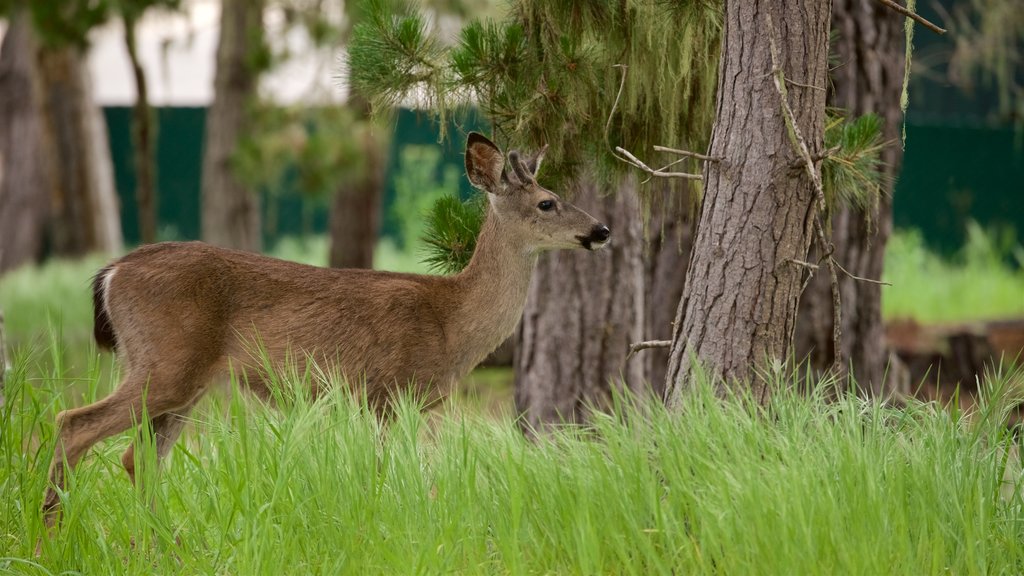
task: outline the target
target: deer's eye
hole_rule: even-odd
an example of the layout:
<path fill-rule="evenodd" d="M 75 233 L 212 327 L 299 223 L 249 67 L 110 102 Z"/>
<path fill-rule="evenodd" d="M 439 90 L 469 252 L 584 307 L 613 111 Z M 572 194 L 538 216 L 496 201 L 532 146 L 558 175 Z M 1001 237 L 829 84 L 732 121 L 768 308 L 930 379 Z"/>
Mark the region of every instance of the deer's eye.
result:
<path fill-rule="evenodd" d="M 553 209 L 555 205 L 554 201 L 548 200 L 544 200 L 539 203 L 537 207 L 542 211 L 549 211 Z"/>

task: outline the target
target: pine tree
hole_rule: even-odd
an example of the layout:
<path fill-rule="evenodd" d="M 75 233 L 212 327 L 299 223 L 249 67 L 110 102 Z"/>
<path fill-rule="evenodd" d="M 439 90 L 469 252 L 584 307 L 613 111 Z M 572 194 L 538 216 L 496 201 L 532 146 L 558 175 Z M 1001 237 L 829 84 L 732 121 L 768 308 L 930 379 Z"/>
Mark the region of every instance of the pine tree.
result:
<path fill-rule="evenodd" d="M 539 427 L 561 420 L 582 420 L 590 406 L 607 403 L 613 383 L 621 382 L 638 392 L 650 383 L 649 357 L 627 358 L 630 343 L 643 339 L 648 323 L 648 294 L 670 290 L 655 283 L 675 280 L 671 274 L 650 274 L 643 261 L 643 214 L 654 204 L 659 214 L 664 206 L 679 206 L 678 215 L 687 213 L 699 188 L 682 181 L 659 181 L 659 189 L 639 185 L 639 174 L 614 151 L 615 146 L 646 150 L 665 141 L 699 148 L 705 146 L 712 116 L 715 60 L 721 18 L 714 3 L 670 4 L 655 2 L 596 3 L 513 2 L 506 20 L 469 22 L 453 47 L 431 36 L 426 17 L 407 5 L 373 3 L 363 24 L 356 27 L 350 50 L 353 82 L 379 110 L 396 105 L 415 89 L 443 119 L 469 102 L 477 104 L 491 122 L 495 138 L 507 148 L 550 146 L 540 182 L 558 193 L 572 196 L 576 203 L 612 226 L 614 240 L 608 254 L 555 254 L 541 258 L 517 343 L 516 399 L 528 426 Z M 675 226 L 663 246 L 665 267 L 682 266 L 689 248 L 679 242 Z M 449 231 L 442 226 L 429 240 L 442 247 L 441 260 Z M 661 225 L 649 235 L 661 238 Z M 661 317 L 666 331 L 670 314 Z M 442 214 L 454 214 L 449 205 Z"/>
<path fill-rule="evenodd" d="M 92 98 L 89 73 L 84 57 L 88 42 L 88 32 L 107 18 L 107 3 L 82 0 L 0 1 L 0 15 L 9 17 L 10 24 L 0 56 L 0 248 L 0 272 L 42 258 L 44 245 L 52 255 L 75 256 L 94 251 L 117 253 L 123 246 L 110 151 L 101 111 Z"/>
<path fill-rule="evenodd" d="M 692 352 L 721 376 L 748 379 L 767 357 L 780 361 L 790 354 L 797 302 L 809 268 L 802 268 L 814 231 L 805 218 L 820 211 L 823 230 L 831 206 L 846 203 L 870 204 L 877 201 L 879 184 L 872 172 L 879 148 L 877 119 L 869 117 L 853 122 L 825 118 L 824 79 L 793 97 L 798 115 L 787 120 L 777 99 L 764 22 L 741 41 L 758 50 L 759 76 L 743 63 L 735 65 L 747 84 L 719 83 L 718 72 L 723 12 L 718 2 L 554 3 L 513 1 L 508 21 L 472 23 L 464 29 L 456 47 L 447 47 L 430 35 L 424 18 L 409 8 L 376 4 L 369 23 L 355 31 L 352 79 L 380 106 L 395 105 L 415 88 L 443 117 L 468 99 L 477 103 L 494 123 L 496 134 L 512 145 L 550 144 L 549 156 L 558 160 L 542 181 L 577 182 L 622 219 L 625 235 L 639 246 L 643 236 L 629 228 L 643 216 L 673 214 L 674 220 L 690 213 L 673 206 L 697 206 L 704 192 L 702 221 L 718 213 L 718 224 L 698 224 L 697 241 L 712 242 L 703 251 L 695 249 L 685 290 L 690 296 L 712 286 L 730 284 L 728 300 L 742 294 L 749 305 L 728 307 L 712 330 L 744 325 L 730 345 L 726 333 L 714 334 L 718 352 L 692 345 L 692 337 L 710 324 L 706 309 L 689 309 L 684 295 L 675 321 L 673 357 L 665 383 L 669 393 L 678 397 L 691 369 L 685 356 Z M 640 253 L 616 238 L 622 253 L 611 256 L 619 268 L 579 270 L 572 261 L 542 262 L 520 336 L 516 394 L 530 424 L 583 415 L 586 402 L 600 405 L 609 388 L 599 381 L 622 376 L 633 390 L 637 376 L 651 375 L 626 363 L 625 348 L 656 323 L 644 318 L 651 295 L 672 293 L 645 280 L 680 276 L 645 269 Z M 827 2 L 807 2 L 773 11 L 783 33 L 776 40 L 784 47 L 778 65 L 789 79 L 824 70 L 829 23 L 806 18 L 828 16 Z M 748 240 L 764 241 L 766 230 L 750 228 L 749 212 L 763 187 L 778 195 L 759 198 L 775 203 L 756 224 L 772 223 L 770 242 L 782 250 L 745 253 L 749 269 L 776 281 L 744 287 L 739 278 L 712 277 L 707 258 L 719 259 Z M 650 157 L 657 144 L 692 150 L 706 150 L 717 113 L 719 140 L 734 139 L 722 151 L 742 155 L 725 159 L 661 148 L 667 166 L 653 169 L 629 151 Z M 743 105 L 758 106 L 766 124 L 724 122 L 722 108 L 714 108 L 717 84 L 719 102 L 760 91 L 763 97 Z M 796 152 L 793 126 L 808 137 L 820 194 Z M 652 188 L 635 182 L 644 173 L 670 189 L 670 207 L 652 201 Z M 720 204 L 742 175 L 759 177 L 746 182 L 748 204 Z M 537 362 L 554 364 L 537 383 L 522 380 Z M 753 174 L 741 169 L 748 157 L 770 158 Z M 752 18 L 751 7 L 725 6 L 732 18 Z M 612 182 L 616 203 L 606 200 L 595 182 Z M 807 36 L 816 42 L 804 59 L 793 55 Z M 644 200 L 633 215 L 623 197 L 637 194 Z M 765 139 L 734 148 L 750 132 L 760 130 Z M 593 284 L 610 286 L 607 297 L 579 289 Z M 715 248 L 715 236 L 729 235 L 737 244 Z M 700 171 L 716 180 L 702 192 Z M 750 316 L 775 309 L 762 323 Z M 670 227 L 660 219 L 652 237 Z M 633 254 L 640 267 L 622 266 Z M 567 277 L 573 282 L 563 285 L 551 280 Z M 694 275 L 695 265 L 704 267 L 704 276 Z"/>
<path fill-rule="evenodd" d="M 221 246 L 258 252 L 262 246 L 262 233 L 260 199 L 242 180 L 235 170 L 234 157 L 240 141 L 251 126 L 249 122 L 254 102 L 259 74 L 269 66 L 269 52 L 264 44 L 263 14 L 264 0 L 224 0 L 222 4 L 213 102 L 207 114 L 202 174 L 202 211 L 201 224 L 203 240 Z"/>

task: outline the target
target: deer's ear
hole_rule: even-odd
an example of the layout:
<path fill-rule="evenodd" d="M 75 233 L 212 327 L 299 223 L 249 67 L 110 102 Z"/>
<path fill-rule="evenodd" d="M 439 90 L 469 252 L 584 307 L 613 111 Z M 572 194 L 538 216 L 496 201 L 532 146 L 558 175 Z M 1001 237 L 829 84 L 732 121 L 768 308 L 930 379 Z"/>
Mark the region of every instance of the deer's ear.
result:
<path fill-rule="evenodd" d="M 504 159 L 502 154 L 495 144 L 481 134 L 474 132 L 470 132 L 467 139 L 465 158 L 465 167 L 469 181 L 476 187 L 495 194 L 500 193 L 502 186 L 502 174 L 504 166 Z"/>
<path fill-rule="evenodd" d="M 535 179 L 537 174 L 538 173 L 543 159 L 548 148 L 548 144 L 544 146 L 532 156 L 524 160 L 526 168 L 528 169 Z"/>

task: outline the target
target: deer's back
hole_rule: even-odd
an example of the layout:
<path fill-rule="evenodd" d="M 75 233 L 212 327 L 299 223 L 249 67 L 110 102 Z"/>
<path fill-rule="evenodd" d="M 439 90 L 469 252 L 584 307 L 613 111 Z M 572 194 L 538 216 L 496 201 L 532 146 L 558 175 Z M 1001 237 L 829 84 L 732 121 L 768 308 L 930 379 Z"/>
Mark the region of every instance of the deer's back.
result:
<path fill-rule="evenodd" d="M 347 376 L 353 383 L 365 379 L 371 386 L 401 385 L 413 377 L 424 382 L 450 379 L 445 368 L 444 278 L 361 270 L 337 270 L 292 263 L 250 253 L 213 247 L 202 243 L 163 243 L 142 247 L 114 263 L 107 296 L 108 310 L 120 345 L 130 364 L 169 361 L 213 366 L 218 369 L 243 367 L 247 372 L 259 372 L 269 361 L 275 368 L 310 358 Z"/>

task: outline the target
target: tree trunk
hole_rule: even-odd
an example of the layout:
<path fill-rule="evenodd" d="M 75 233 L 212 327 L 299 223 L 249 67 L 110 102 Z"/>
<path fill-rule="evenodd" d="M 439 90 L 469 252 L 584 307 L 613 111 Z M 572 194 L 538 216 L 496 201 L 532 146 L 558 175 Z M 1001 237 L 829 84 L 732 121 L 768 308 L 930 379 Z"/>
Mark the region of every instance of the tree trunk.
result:
<path fill-rule="evenodd" d="M 583 185 L 573 202 L 608 225 L 613 231 L 612 243 L 601 252 L 559 251 L 541 256 L 532 282 L 517 340 L 515 355 L 515 397 L 517 408 L 523 415 L 521 422 L 526 430 L 542 430 L 558 422 L 585 422 L 589 409 L 608 406 L 613 387 L 623 384 L 634 391 L 642 390 L 644 374 L 642 362 L 625 362 L 629 344 L 642 339 L 644 328 L 644 266 L 642 258 L 642 232 L 635 178 L 631 177 L 613 195 L 601 192 L 592 180 Z"/>
<path fill-rule="evenodd" d="M 794 82 L 823 88 L 826 84 L 830 2 L 823 0 L 727 0 L 719 72 L 718 105 L 709 154 L 722 160 L 704 164 L 705 196 L 683 295 L 676 316 L 666 384 L 670 405 L 678 405 L 693 383 L 694 359 L 715 379 L 716 392 L 724 397 L 732 386 L 751 386 L 756 397 L 766 402 L 769 391 L 766 381 L 755 377 L 756 371 L 786 360 L 792 351 L 793 335 L 804 270 L 792 262 L 805 260 L 812 237 L 815 194 L 806 170 L 791 167 L 798 159 L 782 113 L 782 100 L 773 82 L 769 32 L 778 48 L 778 67 Z M 813 156 L 822 150 L 825 113 L 825 91 L 789 84 L 789 106 Z"/>
<path fill-rule="evenodd" d="M 645 340 L 669 340 L 672 336 L 672 321 L 683 293 L 693 240 L 693 218 L 687 191 L 660 187 L 653 190 L 652 205 L 645 259 L 646 271 L 646 328 L 644 334 Z M 665 348 L 654 348 L 639 353 L 644 363 L 646 378 L 653 394 L 660 399 L 665 397 L 665 382 L 669 359 L 669 350 Z"/>
<path fill-rule="evenodd" d="M 330 218 L 330 266 L 337 268 L 372 268 L 374 251 L 378 234 L 380 218 L 380 203 L 386 175 L 385 148 L 367 118 L 364 123 L 362 136 L 364 157 L 363 169 L 353 181 L 344 183 L 335 194 L 332 203 Z"/>
<path fill-rule="evenodd" d="M 99 107 L 93 101 L 88 68 L 79 49 L 72 45 L 40 48 L 37 53 L 37 70 L 39 79 L 44 151 L 39 160 L 50 175 L 50 248 L 55 255 L 78 256 L 93 251 L 116 253 L 123 249 L 119 209 L 106 126 Z"/>
<path fill-rule="evenodd" d="M 123 22 L 125 30 L 125 42 L 131 64 L 137 92 L 137 98 L 133 110 L 133 136 L 134 152 L 133 159 L 135 175 L 140 237 L 142 243 L 154 243 L 157 239 L 158 215 L 158 201 L 156 185 L 154 156 L 155 136 L 155 119 L 148 101 L 147 81 L 136 51 L 135 29 L 137 20 L 133 17 L 125 16 Z"/>
<path fill-rule="evenodd" d="M 49 207 L 50 174 L 40 160 L 44 155 L 41 120 L 35 81 L 35 56 L 37 48 L 28 15 L 22 12 L 12 17 L 0 51 L 0 274 L 25 264 L 40 260 L 43 255 Z"/>
<path fill-rule="evenodd" d="M 838 35 L 833 45 L 837 61 L 843 63 L 831 72 L 833 105 L 846 109 L 852 115 L 877 114 L 884 119 L 884 139 L 898 140 L 902 118 L 899 103 L 904 71 L 903 21 L 877 2 L 866 0 L 834 0 L 832 24 Z M 881 288 L 878 284 L 856 281 L 846 275 L 839 277 L 842 297 L 843 358 L 848 362 L 862 392 L 887 395 L 901 386 L 886 375 L 889 358 L 881 312 Z M 832 240 L 837 261 L 854 275 L 878 280 L 882 273 L 885 249 L 892 227 L 892 201 L 893 181 L 903 158 L 900 145 L 889 145 L 882 153 L 883 194 L 876 209 L 868 215 L 851 208 L 842 208 L 832 219 Z M 834 357 L 832 338 L 833 322 L 830 284 L 826 275 L 817 274 L 803 295 L 796 338 L 797 358 L 808 358 L 814 370 L 822 371 L 830 367 Z"/>
<path fill-rule="evenodd" d="M 82 84 L 82 104 L 86 135 L 85 146 L 93 175 L 91 179 L 93 186 L 90 195 L 90 204 L 93 211 L 97 238 L 96 249 L 109 254 L 117 254 L 124 251 L 124 243 L 120 212 L 120 200 L 117 192 L 107 124 L 101 108 L 92 98 L 93 89 L 85 58 L 80 55 L 78 67 Z"/>
<path fill-rule="evenodd" d="M 207 115 L 202 182 L 202 236 L 205 241 L 222 246 L 259 252 L 262 244 L 259 196 L 246 188 L 234 173 L 233 154 L 244 132 L 251 98 L 255 97 L 259 72 L 255 55 L 262 50 L 263 24 L 262 18 L 264 1 L 260 0 L 224 0 L 222 5 L 220 34 L 217 53 L 217 67 L 214 84 L 215 97 Z"/>

